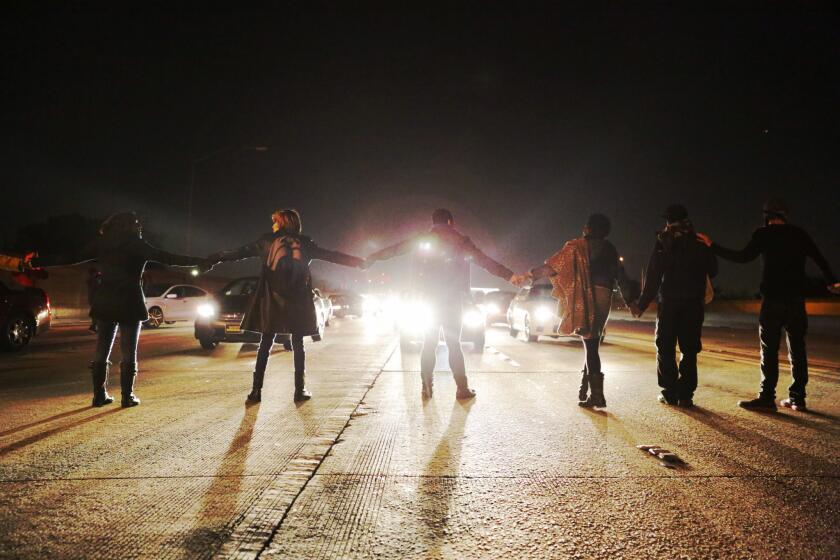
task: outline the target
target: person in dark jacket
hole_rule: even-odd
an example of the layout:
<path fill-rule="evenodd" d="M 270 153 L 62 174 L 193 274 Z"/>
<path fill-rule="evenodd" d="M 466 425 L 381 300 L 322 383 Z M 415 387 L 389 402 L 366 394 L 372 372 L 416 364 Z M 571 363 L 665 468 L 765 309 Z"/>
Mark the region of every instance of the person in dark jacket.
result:
<path fill-rule="evenodd" d="M 209 267 L 208 260 L 201 258 L 172 254 L 152 246 L 142 238 L 142 226 L 133 211 L 113 214 L 101 225 L 98 236 L 78 253 L 30 258 L 28 265 L 35 268 L 72 265 L 96 261 L 101 273 L 101 283 L 92 300 L 90 315 L 96 321 L 98 338 L 94 359 L 91 364 L 93 384 L 93 406 L 98 407 L 112 403 L 113 399 L 107 392 L 107 384 L 109 360 L 116 333 L 119 329 L 121 348 L 120 380 L 121 388 L 121 406 L 128 407 L 139 405 L 140 401 L 133 392 L 137 369 L 137 348 L 141 325 L 148 317 L 141 281 L 146 262 L 152 261 L 171 266 L 200 267 L 205 270 Z"/>
<path fill-rule="evenodd" d="M 760 288 L 762 299 L 759 321 L 761 384 L 757 398 L 738 402 L 745 409 L 774 410 L 779 371 L 778 356 L 782 328 L 786 331 L 793 383 L 789 388 L 789 398 L 781 401 L 782 406 L 796 410 L 806 410 L 806 387 L 808 380 L 808 369 L 805 339 L 807 324 L 804 294 L 806 284 L 805 265 L 807 258 L 811 258 L 820 268 L 832 292 L 837 290 L 836 279 L 829 265 L 809 235 L 802 229 L 788 222 L 788 207 L 782 200 L 770 200 L 763 206 L 765 225 L 755 230 L 748 244 L 740 251 L 726 248 L 715 243 L 705 234 L 699 234 L 700 239 L 710 247 L 713 253 L 725 259 L 740 263 L 750 262 L 762 256 L 762 272 Z"/>
<path fill-rule="evenodd" d="M 475 263 L 494 275 L 509 281 L 514 277 L 513 272 L 485 254 L 466 236 L 460 233 L 454 226 L 454 218 L 448 209 L 436 209 L 432 215 L 432 227 L 428 232 L 414 236 L 376 252 L 368 257 L 366 267 L 380 260 L 385 260 L 411 252 L 415 255 L 414 290 L 425 298 L 431 308 L 432 323 L 424 334 L 424 341 L 421 356 L 422 397 L 429 398 L 433 395 L 433 375 L 436 359 L 436 350 L 442 328 L 449 355 L 449 364 L 457 386 L 456 399 L 471 399 L 476 393 L 469 387 L 460 341 L 463 299 L 470 294 L 470 261 Z"/>
<path fill-rule="evenodd" d="M 312 260 L 322 260 L 350 267 L 362 267 L 364 259 L 342 253 L 321 248 L 310 237 L 303 235 L 300 216 L 296 210 L 282 209 L 272 213 L 272 232 L 265 234 L 255 241 L 234 250 L 213 254 L 208 258 L 214 262 L 236 261 L 254 257 L 262 257 L 263 263 L 257 288 L 243 318 L 242 329 L 262 333 L 254 370 L 252 390 L 247 397 L 246 402 L 259 402 L 270 351 L 277 334 L 291 335 L 291 342 L 294 355 L 294 373 L 295 385 L 294 400 L 298 402 L 310 399 L 311 395 L 305 386 L 305 356 L 303 336 L 319 336 L 309 265 Z"/>
<path fill-rule="evenodd" d="M 697 355 L 702 350 L 701 336 L 708 279 L 716 277 L 718 267 L 716 259 L 708 247 L 699 241 L 684 206 L 675 204 L 668 207 L 663 217 L 667 220 L 665 229 L 657 234 L 657 239 L 647 267 L 642 293 L 637 302 L 630 306 L 633 316 L 640 317 L 652 301 L 658 296 L 657 318 L 655 340 L 657 351 L 657 371 L 658 383 L 662 390 L 659 400 L 665 404 L 689 408 L 693 406 L 693 396 L 697 386 Z M 678 343 L 681 353 L 681 359 L 677 368 L 675 347 Z"/>
<path fill-rule="evenodd" d="M 92 307 L 94 298 L 97 291 L 101 285 L 102 281 L 102 277 L 100 272 L 95 268 L 93 267 L 88 270 L 88 276 L 86 280 L 87 298 L 89 307 Z M 96 321 L 89 312 L 91 319 L 91 323 L 89 327 L 89 330 L 94 333 L 96 332 Z"/>
<path fill-rule="evenodd" d="M 586 242 L 588 257 L 589 269 L 587 273 L 592 287 L 595 311 L 594 316 L 594 323 L 589 331 L 581 337 L 584 349 L 584 364 L 579 392 L 579 405 L 587 408 L 607 406 L 603 390 L 604 375 L 602 371 L 599 350 L 600 345 L 611 307 L 613 289 L 617 286 L 624 301 L 631 301 L 630 284 L 615 246 L 606 239 L 611 230 L 611 222 L 605 215 L 596 213 L 590 216 L 583 229 L 583 238 Z M 528 280 L 534 281 L 543 278 L 553 276 L 556 272 L 549 263 L 531 269 L 527 274 L 514 279 L 514 283 L 521 284 Z M 591 387 L 591 394 L 587 395 Z"/>

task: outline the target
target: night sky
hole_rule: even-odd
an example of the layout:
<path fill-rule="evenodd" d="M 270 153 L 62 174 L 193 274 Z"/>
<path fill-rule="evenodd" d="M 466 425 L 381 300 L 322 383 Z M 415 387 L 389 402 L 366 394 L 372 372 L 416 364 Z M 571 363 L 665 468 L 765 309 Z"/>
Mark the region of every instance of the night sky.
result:
<path fill-rule="evenodd" d="M 682 12 L 655 6 L 646 10 L 578 13 L 493 10 L 478 2 L 472 11 L 359 12 L 286 10 L 270 14 L 186 13 L 120 15 L 72 11 L 39 14 L 5 11 L 2 15 L 2 236 L 9 243 L 18 226 L 56 214 L 76 212 L 98 217 L 125 208 L 139 211 L 169 250 L 184 250 L 190 160 L 220 148 L 232 149 L 197 166 L 194 249 L 200 254 L 244 244 L 268 229 L 274 207 L 297 207 L 302 213 L 305 231 L 323 245 L 361 254 L 428 227 L 430 211 L 442 205 L 454 211 L 457 225 L 491 255 L 519 271 L 540 262 L 578 232 L 590 212 L 601 211 L 613 219 L 613 240 L 634 275 L 644 266 L 667 203 L 684 202 L 698 229 L 727 245 L 742 246 L 761 221 L 761 203 L 778 195 L 792 206 L 792 221 L 806 227 L 839 273 L 840 97 L 840 16 L 819 3 L 800 3 L 799 9 L 756 8 L 748 12 Z M 727 289 L 756 291 L 758 263 L 752 266 L 723 265 L 719 282 Z M 268 152 L 239 151 L 241 146 L 269 146 Z"/>

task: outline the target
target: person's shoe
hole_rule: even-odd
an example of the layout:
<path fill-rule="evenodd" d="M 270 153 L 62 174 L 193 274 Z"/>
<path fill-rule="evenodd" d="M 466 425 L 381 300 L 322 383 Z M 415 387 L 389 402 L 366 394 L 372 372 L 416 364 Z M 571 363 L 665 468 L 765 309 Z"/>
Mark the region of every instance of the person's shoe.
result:
<path fill-rule="evenodd" d="M 780 403 L 783 407 L 791 409 L 795 411 L 799 411 L 803 412 L 808 410 L 804 399 L 795 399 L 789 398 L 781 401 Z"/>
<path fill-rule="evenodd" d="M 114 399 L 107 391 L 107 378 L 110 363 L 106 362 L 91 362 L 90 366 L 92 374 L 93 388 L 93 392 L 92 407 L 101 407 L 105 405 L 113 403 Z"/>
<path fill-rule="evenodd" d="M 748 410 L 771 411 L 777 411 L 777 405 L 773 399 L 759 397 L 754 399 L 738 401 L 738 406 Z"/>
<path fill-rule="evenodd" d="M 310 400 L 312 396 L 310 392 L 305 388 L 295 391 L 294 396 L 294 402 L 302 402 Z"/>
<path fill-rule="evenodd" d="M 587 400 L 589 385 L 587 374 L 585 369 L 581 371 L 582 375 L 579 389 L 578 400 L 581 401 L 585 401 Z"/>
<path fill-rule="evenodd" d="M 123 394 L 121 400 L 121 406 L 125 408 L 130 407 L 138 406 L 141 402 L 139 398 L 133 393 L 128 394 Z"/>
<path fill-rule="evenodd" d="M 687 399 L 679 399 L 676 405 L 682 408 L 693 408 L 694 406 L 693 399 L 689 398 L 685 398 Z"/>
<path fill-rule="evenodd" d="M 134 384 L 137 372 L 137 364 L 134 362 L 121 362 L 120 380 L 121 382 L 121 406 L 125 408 L 139 405 L 141 401 L 133 392 Z"/>
<path fill-rule="evenodd" d="M 292 345 L 291 340 L 287 339 L 283 339 L 282 345 L 285 351 L 292 351 Z"/>
<path fill-rule="evenodd" d="M 115 399 L 106 391 L 99 393 L 95 393 L 92 400 L 92 407 L 101 407 L 113 403 Z"/>
<path fill-rule="evenodd" d="M 261 402 L 261 390 L 253 390 L 246 396 L 246 403 L 254 403 Z"/>
<path fill-rule="evenodd" d="M 589 397 L 584 400 L 578 402 L 578 406 L 586 408 L 604 408 L 607 406 L 603 390 L 604 375 L 601 371 L 597 373 L 589 373 L 587 376 L 588 383 L 590 391 Z"/>
<path fill-rule="evenodd" d="M 673 406 L 678 404 L 678 402 L 668 398 L 664 395 L 660 393 L 657 397 L 658 402 L 666 405 Z"/>
<path fill-rule="evenodd" d="M 476 392 L 472 389 L 468 387 L 459 387 L 456 392 L 456 399 L 461 400 L 465 400 L 474 398 L 476 396 Z"/>

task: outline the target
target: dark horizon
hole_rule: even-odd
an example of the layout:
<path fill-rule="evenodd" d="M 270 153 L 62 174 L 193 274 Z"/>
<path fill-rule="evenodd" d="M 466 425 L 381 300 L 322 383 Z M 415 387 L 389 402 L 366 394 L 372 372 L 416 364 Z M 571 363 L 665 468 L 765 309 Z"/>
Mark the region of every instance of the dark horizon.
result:
<path fill-rule="evenodd" d="M 727 245 L 741 247 L 761 221 L 761 204 L 769 197 L 783 197 L 792 206 L 792 221 L 807 228 L 834 268 L 840 268 L 840 235 L 836 227 L 839 143 L 837 106 L 840 78 L 837 11 L 815 4 L 806 9 L 689 12 L 659 7 L 636 11 L 535 13 L 486 10 L 482 13 L 404 12 L 281 12 L 270 14 L 177 14 L 121 17 L 110 13 L 21 14 L 6 10 L 2 25 L 5 58 L 2 241 L 8 244 L 18 226 L 73 211 L 93 217 L 131 208 L 147 216 L 147 227 L 162 234 L 167 249 L 184 250 L 190 160 L 226 146 L 270 146 L 269 152 L 229 152 L 197 166 L 193 253 L 202 254 L 243 244 L 268 229 L 271 210 L 281 205 L 301 209 L 305 231 L 322 244 L 362 255 L 428 226 L 433 208 L 450 207 L 459 226 L 487 252 L 518 271 L 537 264 L 577 234 L 589 213 L 604 212 L 613 220 L 612 238 L 634 275 L 644 266 L 667 203 L 684 202 L 698 229 Z M 723 264 L 718 283 L 730 290 L 757 290 L 758 263 L 748 266 Z M 374 270 L 395 271 L 399 262 Z"/>

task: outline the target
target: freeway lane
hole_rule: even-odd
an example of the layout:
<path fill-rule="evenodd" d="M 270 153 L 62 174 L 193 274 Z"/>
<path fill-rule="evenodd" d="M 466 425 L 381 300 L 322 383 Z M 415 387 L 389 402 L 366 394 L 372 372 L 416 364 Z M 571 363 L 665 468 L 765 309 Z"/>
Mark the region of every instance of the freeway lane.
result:
<path fill-rule="evenodd" d="M 813 413 L 755 414 L 736 408 L 735 401 L 756 391 L 756 361 L 708 352 L 701 356 L 697 410 L 686 412 L 657 404 L 653 354 L 642 345 L 606 344 L 603 353 L 608 410 L 589 412 L 574 405 L 581 358 L 577 341 L 546 341 L 534 345 L 513 339 L 502 329 L 491 329 L 484 354 L 467 354 L 471 380 L 480 395 L 473 402 L 457 403 L 444 349 L 440 346 L 435 398 L 425 403 L 419 398 L 418 353 L 400 354 L 392 334 L 375 332 L 364 321 L 344 320 L 329 329 L 325 342 L 309 345 L 309 382 L 316 398 L 299 407 L 292 403 L 291 354 L 277 351 L 270 363 L 263 404 L 244 407 L 255 348 L 229 345 L 211 353 L 199 350 L 187 327 L 144 332 L 141 347 L 140 408 L 87 409 L 89 391 L 85 368 L 93 341 L 79 329 L 53 333 L 22 356 L 0 356 L 0 557 L 276 557 L 289 558 L 381 557 L 696 558 L 832 558 L 840 554 L 840 437 L 840 389 L 835 369 L 817 372 L 809 389 Z M 640 442 L 670 447 L 688 462 L 687 467 L 671 471 L 633 447 Z M 743 331 L 743 341 L 754 338 L 754 330 Z M 618 322 L 611 331 L 622 340 Z"/>

